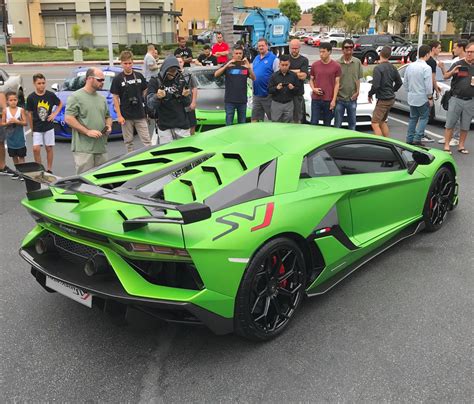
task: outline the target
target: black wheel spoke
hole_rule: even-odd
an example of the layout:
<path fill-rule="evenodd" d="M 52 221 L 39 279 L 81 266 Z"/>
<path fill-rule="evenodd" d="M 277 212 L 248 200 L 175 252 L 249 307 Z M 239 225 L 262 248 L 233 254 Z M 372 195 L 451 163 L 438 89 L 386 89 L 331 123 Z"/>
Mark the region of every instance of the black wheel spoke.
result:
<path fill-rule="evenodd" d="M 269 296 L 267 296 L 265 303 L 265 305 L 264 310 L 262 314 L 256 318 L 255 319 L 254 321 L 257 322 L 262 319 L 267 317 L 268 311 L 269 311 L 270 303 L 271 300 Z"/>
<path fill-rule="evenodd" d="M 278 281 L 279 283 L 283 282 L 295 274 L 295 272 L 296 271 L 292 270 L 285 273 L 280 277 L 279 276 Z"/>

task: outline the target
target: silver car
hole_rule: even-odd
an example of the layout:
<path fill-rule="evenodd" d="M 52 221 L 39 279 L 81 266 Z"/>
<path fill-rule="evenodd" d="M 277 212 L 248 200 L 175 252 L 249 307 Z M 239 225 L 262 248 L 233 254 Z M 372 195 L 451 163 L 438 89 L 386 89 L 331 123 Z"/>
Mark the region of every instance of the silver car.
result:
<path fill-rule="evenodd" d="M 375 100 L 372 104 L 368 102 L 368 93 L 372 85 L 366 79 L 362 79 L 360 85 L 360 89 L 359 96 L 357 100 L 356 121 L 356 126 L 371 126 L 371 120 L 374 108 L 375 108 Z M 305 91 L 304 98 L 305 102 L 304 121 L 309 123 L 311 120 L 311 97 L 312 91 L 309 83 L 305 83 L 304 87 Z M 346 112 L 342 125 L 344 127 L 348 126 L 347 117 Z M 334 118 L 330 124 L 334 125 Z"/>
<path fill-rule="evenodd" d="M 445 80 L 442 73 L 441 69 L 437 66 L 436 75 L 436 79 L 441 90 L 441 94 L 438 99 L 434 99 L 434 108 L 431 109 L 430 114 L 430 122 L 437 121 L 446 122 L 447 111 L 441 106 L 441 99 L 443 94 L 451 89 L 451 79 Z M 403 85 L 397 92 L 395 96 L 395 101 L 394 108 L 409 112 L 410 108 L 407 101 L 407 93 L 406 89 Z M 404 80 L 404 76 L 408 65 L 404 65 L 398 69 L 403 82 Z M 449 70 L 453 62 L 451 60 L 443 62 L 446 70 Z M 474 118 L 471 122 L 474 123 Z"/>
<path fill-rule="evenodd" d="M 4 70 L 0 68 L 0 92 L 6 93 L 9 92 L 15 92 L 18 97 L 18 104 L 22 106 L 25 102 L 25 97 L 23 88 L 23 84 L 21 75 L 17 74 L 9 74 Z"/>

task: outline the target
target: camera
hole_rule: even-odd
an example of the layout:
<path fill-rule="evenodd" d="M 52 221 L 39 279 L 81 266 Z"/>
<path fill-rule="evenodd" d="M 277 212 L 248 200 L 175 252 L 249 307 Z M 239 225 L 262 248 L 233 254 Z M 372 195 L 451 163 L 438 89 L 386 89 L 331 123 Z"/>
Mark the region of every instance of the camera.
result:
<path fill-rule="evenodd" d="M 129 97 L 128 101 L 131 106 L 138 106 L 139 104 L 139 99 L 135 96 L 131 97 Z"/>

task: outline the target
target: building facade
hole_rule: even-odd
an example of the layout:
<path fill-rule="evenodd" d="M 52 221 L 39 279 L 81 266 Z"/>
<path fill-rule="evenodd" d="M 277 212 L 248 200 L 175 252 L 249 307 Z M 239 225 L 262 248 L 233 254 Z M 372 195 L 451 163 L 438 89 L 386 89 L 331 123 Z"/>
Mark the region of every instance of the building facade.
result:
<path fill-rule="evenodd" d="M 182 11 L 182 15 L 181 19 L 178 19 L 177 29 L 178 35 L 186 37 L 202 31 L 209 28 L 213 28 L 220 14 L 221 0 L 175 0 L 174 2 L 176 11 Z M 252 7 L 257 6 L 263 8 L 278 8 L 279 0 L 234 0 L 234 6 L 239 7 Z"/>
<path fill-rule="evenodd" d="M 105 5 L 105 1 L 73 0 L 7 0 L 9 23 L 13 25 L 12 43 L 29 43 L 40 46 L 50 46 L 64 48 L 78 46 L 73 34 L 73 26 L 78 25 L 80 34 L 92 34 L 83 36 L 85 45 L 98 47 L 107 45 L 107 31 Z M 146 43 L 168 43 L 175 42 L 176 36 L 176 15 L 173 0 L 144 1 L 138 0 L 111 0 L 112 34 L 112 42 L 123 44 Z"/>

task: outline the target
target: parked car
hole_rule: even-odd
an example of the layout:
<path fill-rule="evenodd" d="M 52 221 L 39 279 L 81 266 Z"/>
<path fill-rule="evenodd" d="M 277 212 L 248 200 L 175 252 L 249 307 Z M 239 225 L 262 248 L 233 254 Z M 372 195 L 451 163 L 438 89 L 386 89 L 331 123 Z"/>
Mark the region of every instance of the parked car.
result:
<path fill-rule="evenodd" d="M 316 46 L 315 43 L 318 43 L 318 47 L 321 39 L 327 36 L 327 34 L 323 34 L 325 33 L 321 34 L 316 34 L 308 37 L 306 43 L 308 45 L 312 46 Z"/>
<path fill-rule="evenodd" d="M 310 33 L 305 34 L 299 39 L 302 39 L 305 44 L 308 44 L 308 41 L 314 37 L 319 35 L 319 33 L 317 32 L 312 32 Z"/>
<path fill-rule="evenodd" d="M 371 119 L 375 105 L 375 100 L 372 104 L 368 102 L 368 93 L 372 85 L 363 79 L 360 84 L 360 91 L 357 103 L 356 118 L 357 116 L 356 126 L 369 126 L 371 123 Z M 311 95 L 312 91 L 308 82 L 304 86 L 305 92 L 304 97 L 305 103 L 304 120 L 303 118 L 304 123 L 309 123 L 311 120 Z M 347 117 L 345 116 L 342 126 L 345 127 L 348 125 L 347 121 Z M 334 118 L 331 124 L 334 125 Z"/>
<path fill-rule="evenodd" d="M 362 35 L 354 41 L 355 43 L 353 55 L 363 61 L 366 59 L 368 64 L 374 64 L 379 58 L 379 51 L 385 46 L 390 46 L 392 49 L 392 54 L 390 60 L 396 61 L 409 58 L 411 62 L 416 60 L 417 46 L 397 35 L 384 34 L 382 35 Z"/>
<path fill-rule="evenodd" d="M 333 48 L 335 47 L 345 39 L 349 37 L 344 34 L 345 33 L 330 33 L 330 34 L 320 39 L 320 43 L 316 45 L 313 42 L 313 46 L 319 46 L 321 42 L 322 43 L 326 43 L 329 42 Z"/>
<path fill-rule="evenodd" d="M 430 111 L 430 121 L 433 122 L 435 121 L 446 122 L 447 112 L 441 105 L 441 99 L 443 94 L 451 89 L 451 79 L 445 80 L 442 73 L 441 69 L 437 66 L 436 79 L 441 90 L 441 94 L 438 99 L 434 99 L 434 107 Z M 397 92 L 395 96 L 395 101 L 394 108 L 409 112 L 410 110 L 407 99 L 407 91 L 403 85 Z M 407 66 L 405 65 L 399 68 L 399 72 L 403 82 Z M 444 61 L 446 71 L 451 67 L 452 61 Z M 474 119 L 470 123 L 474 123 Z"/>
<path fill-rule="evenodd" d="M 225 125 L 225 107 L 224 102 L 225 84 L 225 80 L 224 76 L 214 77 L 214 74 L 218 67 L 192 67 L 185 70 L 192 73 L 196 80 L 198 89 L 198 95 L 196 111 L 196 117 L 197 123 L 196 132 L 202 132 Z M 249 80 L 247 89 L 248 97 L 247 112 L 246 114 L 248 122 L 251 118 L 252 94 L 251 84 Z"/>
<path fill-rule="evenodd" d="M 67 102 L 67 99 L 71 93 L 81 88 L 85 85 L 85 75 L 88 68 L 86 67 L 80 67 L 73 70 L 72 74 L 60 86 L 58 83 L 54 83 L 51 87 L 56 93 L 57 97 L 63 102 L 63 107 L 59 114 L 55 118 L 54 123 L 55 135 L 56 139 L 70 140 L 72 137 L 72 129 L 65 123 L 65 110 Z M 121 125 L 117 121 L 117 115 L 114 108 L 112 95 L 110 92 L 111 85 L 114 77 L 123 70 L 119 67 L 112 67 L 108 66 L 102 68 L 105 76 L 105 80 L 102 91 L 98 92 L 106 98 L 110 114 L 113 120 L 112 131 L 110 135 L 111 139 L 115 137 L 120 138 L 122 135 Z"/>
<path fill-rule="evenodd" d="M 19 254 L 28 263 L 24 267 L 47 292 L 57 292 L 87 307 L 105 311 L 117 318 L 126 317 L 128 309 L 138 310 L 166 321 L 206 326 L 218 334 L 235 333 L 245 338 L 260 341 L 269 340 L 288 330 L 306 297 L 324 294 L 366 263 L 397 243 L 422 231 L 439 231 L 458 202 L 457 165 L 452 156 L 438 149 L 427 150 L 392 139 L 339 129 L 277 123 L 256 123 L 251 125 L 234 125 L 127 154 L 80 175 L 58 179 L 45 173 L 40 164 L 30 163 L 16 166 L 27 186 L 27 196 L 21 203 L 35 220 L 35 226 L 22 241 Z M 44 298 L 40 308 L 53 318 L 60 300 L 51 298 L 49 308 Z M 395 273 L 399 260 L 414 261 L 407 255 L 385 261 Z M 316 334 L 319 339 L 347 332 L 346 327 L 329 335 Z M 314 324 L 304 324 L 306 315 L 296 325 L 314 329 Z M 399 274 L 398 292 L 403 293 L 403 274 Z M 391 282 L 391 274 L 387 280 L 376 274 L 377 282 Z M 423 274 L 417 273 L 416 280 L 423 287 Z M 416 251 L 414 246 L 404 242 L 403 248 Z M 76 309 L 65 304 L 60 312 Z M 71 344 L 78 343 L 74 336 L 67 335 Z M 288 339 L 294 344 L 297 330 Z M 36 291 L 23 292 L 28 299 Z M 446 233 L 438 236 L 441 241 L 450 235 Z M 322 303 L 331 306 L 331 296 Z M 39 321 L 34 327 L 49 327 Z M 416 244 L 426 244 L 429 240 L 420 240 Z"/>
<path fill-rule="evenodd" d="M 197 37 L 196 43 L 199 44 L 209 44 L 213 41 L 214 32 L 209 30 L 207 31 L 205 31 L 199 34 Z"/>
<path fill-rule="evenodd" d="M 5 70 L 0 68 L 0 91 L 4 93 L 9 92 L 16 92 L 18 99 L 18 105 L 24 106 L 25 102 L 25 96 L 23 88 L 23 83 L 22 78 L 20 74 L 8 74 Z"/>

